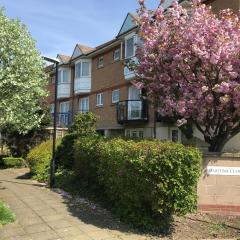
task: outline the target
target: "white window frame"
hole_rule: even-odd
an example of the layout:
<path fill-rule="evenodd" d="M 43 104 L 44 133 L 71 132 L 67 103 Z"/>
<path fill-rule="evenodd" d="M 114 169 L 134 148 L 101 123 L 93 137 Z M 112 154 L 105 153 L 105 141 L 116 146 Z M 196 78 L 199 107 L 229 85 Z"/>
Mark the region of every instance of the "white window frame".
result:
<path fill-rule="evenodd" d="M 69 69 L 59 69 L 58 72 L 58 84 L 65 84 L 70 83 L 70 73 Z M 68 73 L 67 74 L 67 78 L 65 82 L 64 78 L 64 72 Z"/>
<path fill-rule="evenodd" d="M 136 35 L 137 34 L 133 33 L 129 35 L 125 38 L 125 59 L 128 59 L 134 57 L 136 53 Z M 133 54 L 129 56 L 127 56 L 127 42 L 129 39 L 133 39 Z"/>
<path fill-rule="evenodd" d="M 83 113 L 84 114 L 89 112 L 89 97 L 83 97 L 85 98 L 81 98 L 79 101 L 79 109 L 80 113 Z"/>
<path fill-rule="evenodd" d="M 103 56 L 99 57 L 98 56 L 97 63 L 97 68 L 102 68 L 104 65 L 104 60 Z M 100 65 L 100 58 L 102 62 Z"/>
<path fill-rule="evenodd" d="M 120 48 L 116 49 L 115 49 L 113 53 L 113 60 L 115 61 L 119 61 L 121 57 Z M 118 55 L 118 57 L 116 57 L 116 52 Z"/>
<path fill-rule="evenodd" d="M 70 108 L 69 101 L 64 101 L 66 102 L 61 102 L 60 105 L 60 113 L 68 113 Z M 62 106 L 64 106 L 65 104 L 66 109 L 69 109 L 66 111 L 62 111 Z"/>
<path fill-rule="evenodd" d="M 99 93 L 97 94 L 96 95 L 96 106 L 103 106 L 103 93 Z"/>
<path fill-rule="evenodd" d="M 113 103 L 118 103 L 120 100 L 120 89 L 116 89 L 112 91 L 112 103 L 115 104 Z M 117 93 L 118 93 L 118 99 L 115 98 L 117 97 L 113 95 Z"/>
<path fill-rule="evenodd" d="M 84 60 L 77 61 L 75 64 L 75 79 L 83 78 L 87 78 L 91 76 L 91 62 L 88 60 L 82 59 Z M 83 65 L 84 63 L 88 63 L 88 75 L 83 75 Z M 79 71 L 77 71 L 77 65 L 81 66 L 80 67 Z"/>

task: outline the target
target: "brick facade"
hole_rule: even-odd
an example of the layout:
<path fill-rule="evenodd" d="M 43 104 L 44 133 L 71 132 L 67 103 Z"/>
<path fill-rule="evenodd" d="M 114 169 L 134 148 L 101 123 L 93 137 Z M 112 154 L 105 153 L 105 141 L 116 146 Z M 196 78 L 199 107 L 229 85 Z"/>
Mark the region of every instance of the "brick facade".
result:
<path fill-rule="evenodd" d="M 172 132 L 175 131 L 174 125 L 170 123 L 154 122 L 155 116 L 153 106 L 149 105 L 148 108 L 148 121 L 137 121 L 120 124 L 117 121 L 117 105 L 112 103 L 112 91 L 118 89 L 120 92 L 120 101 L 128 100 L 128 92 L 134 78 L 126 80 L 124 74 L 125 54 L 125 42 L 126 36 L 133 34 L 137 32 L 136 18 L 132 14 L 128 14 L 120 31 L 120 34 L 114 39 L 100 46 L 93 48 L 77 44 L 71 57 L 59 55 L 62 61 L 58 67 L 67 66 L 71 72 L 69 81 L 70 87 L 70 92 L 69 97 L 62 98 L 58 98 L 57 109 L 58 113 L 60 110 L 60 103 L 68 101 L 69 103 L 69 111 L 74 112 L 79 110 L 79 103 L 82 98 L 89 97 L 89 110 L 98 116 L 97 126 L 98 130 L 105 130 L 105 134 L 111 134 L 111 130 L 115 130 L 123 135 L 127 130 L 132 131 L 144 131 L 144 137 L 154 137 L 154 123 L 156 128 L 156 134 L 158 138 L 163 139 L 172 140 Z M 84 58 L 91 62 L 91 89 L 76 94 L 74 91 L 74 85 L 76 85 L 75 74 L 75 64 L 79 61 L 84 61 Z M 204 2 L 211 5 L 216 12 L 222 9 L 230 7 L 237 11 L 240 6 L 240 0 L 233 0 L 229 1 L 223 0 L 208 0 Z M 54 70 L 49 67 L 45 70 L 49 73 L 50 78 L 48 88 L 50 94 L 47 100 L 50 105 L 54 102 L 54 85 L 51 80 L 54 75 Z M 103 93 L 103 107 L 96 106 L 96 95 L 99 93 Z M 120 59 L 114 62 L 113 54 L 116 49 L 120 49 Z M 103 67 L 98 68 L 98 60 L 101 56 L 103 59 Z M 127 28 L 127 21 L 128 17 L 132 19 L 133 24 Z M 184 138 L 179 131 L 179 141 Z"/>

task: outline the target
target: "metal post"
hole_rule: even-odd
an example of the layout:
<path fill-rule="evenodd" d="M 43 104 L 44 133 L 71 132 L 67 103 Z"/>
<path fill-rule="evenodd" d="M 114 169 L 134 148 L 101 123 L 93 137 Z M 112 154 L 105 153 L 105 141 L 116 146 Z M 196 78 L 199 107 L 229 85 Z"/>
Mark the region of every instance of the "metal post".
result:
<path fill-rule="evenodd" d="M 52 153 L 52 157 L 50 165 L 49 181 L 49 185 L 51 189 L 54 186 L 55 182 L 55 177 L 56 159 L 56 134 L 57 128 L 56 130 L 57 114 L 57 101 L 58 83 L 58 65 L 60 61 L 58 59 L 45 56 L 41 56 L 44 60 L 55 64 L 56 69 L 55 70 L 55 90 L 54 105 L 54 109 L 53 128 L 53 140 Z"/>
<path fill-rule="evenodd" d="M 58 83 L 58 62 L 56 62 L 55 77 L 55 88 L 54 105 L 54 110 L 53 127 L 53 140 L 52 153 L 52 157 L 50 167 L 50 174 L 49 185 L 51 189 L 54 186 L 55 182 L 55 177 L 56 159 L 56 135 L 57 131 L 56 127 L 57 117 L 57 101 Z"/>

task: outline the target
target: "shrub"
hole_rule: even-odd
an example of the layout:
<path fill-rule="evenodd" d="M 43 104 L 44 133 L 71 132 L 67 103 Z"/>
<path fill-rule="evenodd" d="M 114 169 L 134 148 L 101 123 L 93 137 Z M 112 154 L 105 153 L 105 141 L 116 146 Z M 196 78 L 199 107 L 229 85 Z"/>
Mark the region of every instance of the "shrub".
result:
<path fill-rule="evenodd" d="M 75 154 L 75 167 L 80 178 L 92 184 L 96 184 L 101 186 L 114 211 L 122 219 L 126 220 L 135 226 L 147 229 L 152 229 L 155 225 L 165 227 L 163 223 L 168 224 L 174 214 L 181 215 L 195 210 L 197 203 L 197 184 L 201 171 L 201 154 L 197 149 L 185 147 L 179 144 L 154 140 L 144 140 L 135 142 L 131 140 L 115 139 L 103 140 L 95 138 L 81 138 L 74 144 Z"/>
<path fill-rule="evenodd" d="M 47 182 L 49 173 L 51 159 L 52 157 L 52 140 L 49 140 L 42 143 L 31 150 L 27 156 L 26 160 L 30 168 L 31 172 L 37 180 L 45 182 Z M 58 145 L 59 145 L 60 141 L 58 139 L 57 144 Z"/>
<path fill-rule="evenodd" d="M 91 135 L 96 134 L 96 124 L 97 118 L 95 114 L 91 112 L 85 114 L 81 114 L 81 113 L 74 116 L 74 118 L 73 125 L 69 128 L 69 132 L 77 134 L 79 136 L 87 136 Z"/>
<path fill-rule="evenodd" d="M 9 168 L 16 168 L 27 167 L 27 165 L 24 159 L 23 158 L 11 157 L 4 157 L 3 159 L 2 157 L 3 166 Z"/>
<path fill-rule="evenodd" d="M 56 153 L 57 165 L 62 168 L 70 169 L 70 171 L 73 167 L 73 166 L 74 149 L 73 148 L 75 139 L 77 138 L 77 135 L 72 133 L 73 134 L 68 134 L 63 137 L 61 142 L 58 147 Z"/>
<path fill-rule="evenodd" d="M 103 137 L 99 136 L 95 135 L 97 136 L 84 137 L 78 138 L 75 143 L 74 146 L 74 170 L 76 174 L 77 175 L 81 178 L 81 182 L 88 185 L 90 187 L 96 187 L 98 184 L 97 169 L 99 164 L 98 162 L 100 159 L 98 148 L 98 146 L 104 139 Z"/>

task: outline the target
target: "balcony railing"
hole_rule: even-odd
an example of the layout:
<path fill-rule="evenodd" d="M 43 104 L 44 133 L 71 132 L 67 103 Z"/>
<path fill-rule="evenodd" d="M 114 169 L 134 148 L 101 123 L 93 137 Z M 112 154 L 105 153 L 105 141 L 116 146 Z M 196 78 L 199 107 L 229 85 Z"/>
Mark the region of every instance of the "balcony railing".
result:
<path fill-rule="evenodd" d="M 125 124 L 131 122 L 144 122 L 148 121 L 148 106 L 147 101 L 137 100 L 126 100 L 124 101 L 120 101 L 117 105 L 117 120 L 119 124 Z"/>
<path fill-rule="evenodd" d="M 56 124 L 57 122 L 57 127 L 62 128 L 67 128 L 72 125 L 74 118 L 75 115 L 83 113 L 82 114 L 89 112 L 87 111 L 82 110 L 84 111 L 82 111 L 78 110 L 80 111 L 69 112 L 71 111 L 67 112 L 58 112 L 57 115 Z M 52 119 L 53 121 L 53 116 L 54 116 L 52 112 Z"/>

